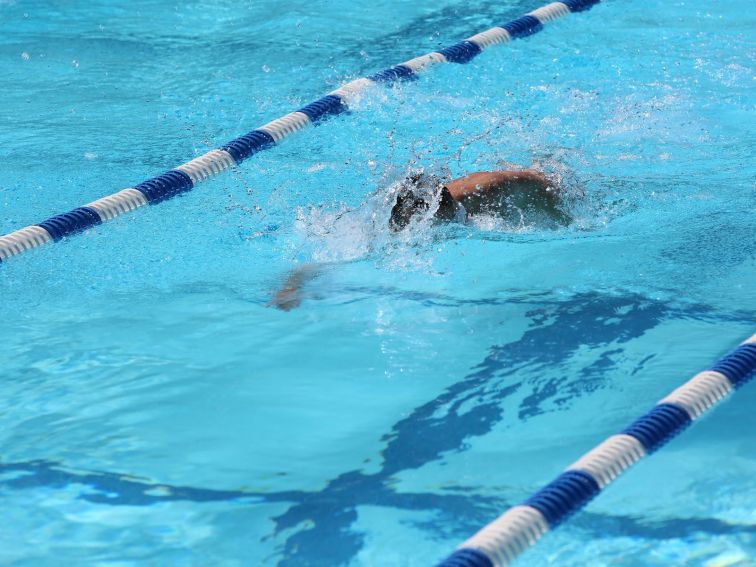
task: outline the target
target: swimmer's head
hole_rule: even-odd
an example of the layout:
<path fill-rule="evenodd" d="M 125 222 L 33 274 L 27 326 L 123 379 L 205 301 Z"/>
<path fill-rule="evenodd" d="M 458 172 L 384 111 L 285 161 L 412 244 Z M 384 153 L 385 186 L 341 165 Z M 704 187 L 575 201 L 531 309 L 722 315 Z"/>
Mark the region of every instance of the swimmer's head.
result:
<path fill-rule="evenodd" d="M 435 217 L 449 220 L 454 218 L 456 207 L 455 202 L 447 188 L 443 184 L 440 179 L 433 175 L 422 173 L 412 173 L 403 183 L 397 195 L 395 203 L 391 211 L 389 222 L 390 229 L 394 232 L 400 231 L 407 227 L 413 218 L 418 214 L 425 213 L 437 205 Z"/>

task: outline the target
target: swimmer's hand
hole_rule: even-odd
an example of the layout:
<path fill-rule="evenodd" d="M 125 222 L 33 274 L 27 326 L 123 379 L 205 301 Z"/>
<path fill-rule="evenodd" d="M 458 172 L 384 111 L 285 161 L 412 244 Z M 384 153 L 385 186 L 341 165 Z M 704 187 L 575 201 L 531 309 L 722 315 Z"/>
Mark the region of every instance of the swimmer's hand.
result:
<path fill-rule="evenodd" d="M 283 311 L 289 311 L 298 307 L 301 303 L 301 296 L 299 288 L 285 287 L 278 291 L 274 297 L 268 305 L 269 306 L 273 306 Z"/>
<path fill-rule="evenodd" d="M 302 287 L 309 281 L 318 275 L 319 271 L 317 265 L 312 265 L 308 264 L 295 269 L 290 273 L 280 289 L 276 293 L 267 306 L 272 306 L 283 311 L 290 311 L 300 306 L 302 299 Z"/>

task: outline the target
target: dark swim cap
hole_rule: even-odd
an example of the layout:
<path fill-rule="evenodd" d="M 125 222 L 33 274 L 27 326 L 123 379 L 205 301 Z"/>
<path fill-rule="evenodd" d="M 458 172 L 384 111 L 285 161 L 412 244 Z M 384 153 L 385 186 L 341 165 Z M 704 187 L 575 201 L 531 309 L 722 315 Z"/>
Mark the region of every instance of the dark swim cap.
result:
<path fill-rule="evenodd" d="M 419 172 L 411 174 L 403 183 L 397 195 L 395 204 L 392 208 L 389 222 L 389 226 L 392 231 L 396 232 L 404 229 L 416 214 L 428 211 L 433 203 L 435 192 L 443 185 L 439 178 L 431 174 Z"/>

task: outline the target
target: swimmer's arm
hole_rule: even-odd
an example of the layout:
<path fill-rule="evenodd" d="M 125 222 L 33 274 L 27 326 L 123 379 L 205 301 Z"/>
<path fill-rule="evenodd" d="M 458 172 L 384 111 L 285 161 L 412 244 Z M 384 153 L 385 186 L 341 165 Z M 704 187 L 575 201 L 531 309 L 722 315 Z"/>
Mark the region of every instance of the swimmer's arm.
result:
<path fill-rule="evenodd" d="M 306 264 L 291 271 L 268 305 L 284 311 L 289 311 L 297 307 L 301 304 L 302 296 L 302 289 L 305 284 L 319 275 L 320 271 L 320 267 L 316 264 Z"/>
<path fill-rule="evenodd" d="M 496 205 L 501 197 L 512 196 L 522 196 L 548 213 L 558 214 L 557 206 L 560 200 L 558 188 L 553 185 L 541 172 L 530 169 L 518 171 L 507 171 L 477 172 L 449 182 L 446 186 L 455 200 L 462 203 L 468 213 L 474 214 L 483 211 L 491 205 Z"/>
<path fill-rule="evenodd" d="M 535 170 L 529 169 L 518 171 L 508 171 L 476 172 L 450 182 L 446 184 L 453 198 L 458 201 L 463 201 L 469 198 L 473 198 L 493 193 L 500 194 L 504 192 L 513 192 L 525 190 L 543 194 L 552 200 L 556 195 L 556 191 L 551 189 L 549 180 L 541 173 Z"/>

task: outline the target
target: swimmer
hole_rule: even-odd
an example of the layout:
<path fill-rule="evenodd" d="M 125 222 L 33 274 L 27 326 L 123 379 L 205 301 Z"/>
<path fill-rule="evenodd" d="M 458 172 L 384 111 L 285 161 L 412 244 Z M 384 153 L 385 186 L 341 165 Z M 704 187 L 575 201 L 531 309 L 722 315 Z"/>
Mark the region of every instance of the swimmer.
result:
<path fill-rule="evenodd" d="M 559 208 L 560 198 L 558 189 L 540 172 L 530 169 L 510 171 L 478 172 L 444 183 L 434 176 L 423 173 L 413 174 L 403 183 L 391 212 L 389 227 L 395 232 L 405 229 L 416 215 L 427 212 L 436 204 L 435 219 L 449 221 L 481 215 L 505 217 L 515 210 L 523 213 L 540 212 L 561 223 L 565 223 L 568 219 Z"/>
<path fill-rule="evenodd" d="M 567 224 L 569 218 L 559 207 L 561 202 L 559 189 L 540 172 L 532 169 L 523 169 L 473 173 L 444 183 L 440 178 L 428 173 L 413 173 L 402 182 L 389 218 L 389 229 L 395 233 L 406 229 L 417 216 L 433 211 L 433 218 L 440 221 L 466 220 L 481 215 L 506 217 L 514 212 L 524 215 L 541 213 L 560 224 Z M 318 275 L 319 271 L 314 265 L 309 264 L 293 270 L 269 304 L 287 312 L 301 304 L 301 290 L 304 284 Z"/>

